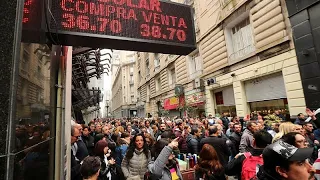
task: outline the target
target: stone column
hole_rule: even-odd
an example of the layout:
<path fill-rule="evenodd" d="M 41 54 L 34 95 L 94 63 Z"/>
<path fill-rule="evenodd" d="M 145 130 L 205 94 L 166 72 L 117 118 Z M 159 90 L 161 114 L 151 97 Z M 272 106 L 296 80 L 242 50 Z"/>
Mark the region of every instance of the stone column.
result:
<path fill-rule="evenodd" d="M 15 131 L 14 127 L 15 115 L 14 111 L 15 107 L 16 86 L 17 72 L 20 56 L 20 49 L 22 26 L 23 7 L 24 1 L 22 0 L 1 1 L 0 12 L 0 68 L 0 86 L 1 84 L 0 93 L 0 154 L 0 179 L 11 179 L 13 171 L 13 156 L 10 156 L 10 153 L 13 148 L 14 144 L 14 140 L 13 136 Z"/>

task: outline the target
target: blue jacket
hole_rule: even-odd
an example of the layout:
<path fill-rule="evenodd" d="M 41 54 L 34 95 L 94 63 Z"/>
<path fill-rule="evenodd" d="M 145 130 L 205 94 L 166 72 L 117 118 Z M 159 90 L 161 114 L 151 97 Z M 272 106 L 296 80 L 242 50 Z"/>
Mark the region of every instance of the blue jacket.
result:
<path fill-rule="evenodd" d="M 124 157 L 127 151 L 128 147 L 128 145 L 126 144 L 122 144 L 119 146 L 117 146 L 115 150 L 116 154 L 116 158 L 115 161 L 116 159 L 116 164 L 120 166 L 121 168 L 121 164 Z"/>

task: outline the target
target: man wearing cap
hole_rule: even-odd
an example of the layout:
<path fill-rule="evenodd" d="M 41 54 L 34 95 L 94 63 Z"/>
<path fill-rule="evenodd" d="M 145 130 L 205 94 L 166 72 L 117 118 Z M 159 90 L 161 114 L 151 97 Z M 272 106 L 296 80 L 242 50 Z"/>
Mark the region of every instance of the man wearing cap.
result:
<path fill-rule="evenodd" d="M 281 140 L 270 145 L 263 151 L 263 155 L 264 165 L 260 167 L 257 176 L 259 180 L 271 180 L 269 179 L 276 180 L 303 180 L 314 179 L 315 170 L 309 162 L 308 159 L 312 156 L 313 148 L 297 148 L 284 142 Z"/>

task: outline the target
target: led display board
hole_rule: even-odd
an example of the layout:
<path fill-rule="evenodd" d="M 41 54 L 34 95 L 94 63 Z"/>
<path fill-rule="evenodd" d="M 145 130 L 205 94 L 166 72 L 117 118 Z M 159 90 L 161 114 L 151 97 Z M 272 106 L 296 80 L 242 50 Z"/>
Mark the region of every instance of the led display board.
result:
<path fill-rule="evenodd" d="M 37 10 L 45 9 L 46 14 L 41 15 L 48 17 L 46 23 L 44 18 L 36 19 L 32 21 L 34 17 L 30 11 L 24 11 L 25 16 L 23 21 L 25 30 L 34 29 L 34 27 L 44 27 L 45 23 L 51 28 L 43 28 L 45 32 L 58 35 L 57 38 L 59 44 L 65 45 L 106 48 L 141 51 L 146 51 L 176 54 L 188 54 L 193 51 L 196 47 L 192 7 L 182 4 L 170 2 L 165 2 L 157 0 L 55 0 L 49 1 L 43 5 L 39 0 L 26 0 L 25 6 L 25 10 L 34 8 L 36 6 L 40 6 Z"/>

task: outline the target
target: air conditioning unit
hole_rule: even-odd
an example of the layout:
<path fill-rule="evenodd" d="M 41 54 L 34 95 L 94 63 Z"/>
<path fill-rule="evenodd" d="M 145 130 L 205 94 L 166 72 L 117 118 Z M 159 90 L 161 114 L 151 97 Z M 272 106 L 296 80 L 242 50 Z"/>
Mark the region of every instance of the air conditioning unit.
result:
<path fill-rule="evenodd" d="M 202 79 L 198 78 L 197 77 L 194 81 L 194 88 L 199 88 L 203 86 L 204 86 L 204 81 Z"/>

